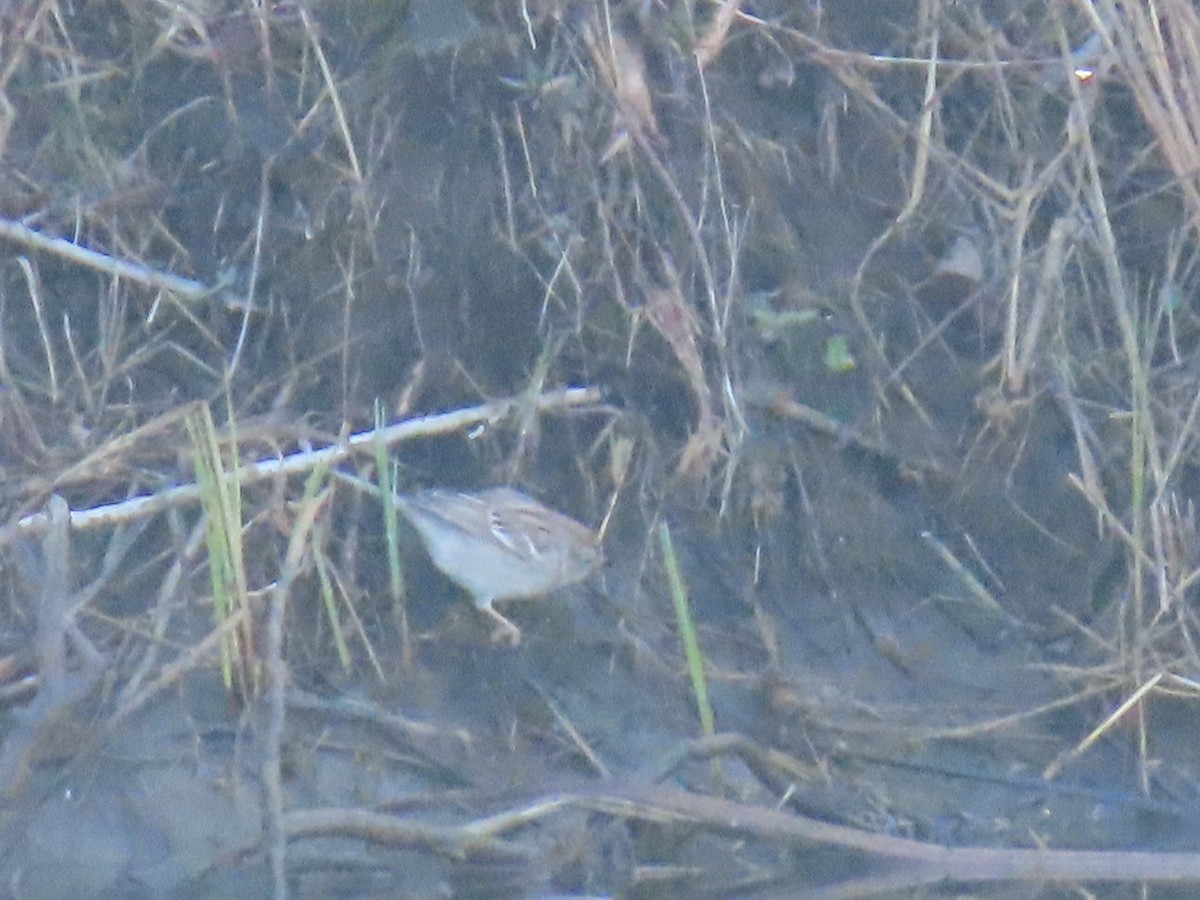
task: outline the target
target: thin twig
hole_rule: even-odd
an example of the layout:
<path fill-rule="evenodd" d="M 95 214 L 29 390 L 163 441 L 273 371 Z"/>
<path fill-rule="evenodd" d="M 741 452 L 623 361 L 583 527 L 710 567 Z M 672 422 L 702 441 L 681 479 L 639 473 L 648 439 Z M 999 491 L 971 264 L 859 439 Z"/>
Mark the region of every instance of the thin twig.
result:
<path fill-rule="evenodd" d="M 200 282 L 150 268 L 144 265 L 89 249 L 65 239 L 47 236 L 13 220 L 0 218 L 0 236 L 30 248 L 49 253 L 117 278 L 123 278 L 153 289 L 168 291 L 180 298 L 187 300 L 197 300 L 212 296 L 218 290 Z"/>
<path fill-rule="evenodd" d="M 407 420 L 381 429 L 371 429 L 353 434 L 343 442 L 315 450 L 302 451 L 280 458 L 265 459 L 243 465 L 231 475 L 244 485 L 283 475 L 304 472 L 321 463 L 334 463 L 362 450 L 371 451 L 377 439 L 388 445 L 415 438 L 447 433 L 478 424 L 499 421 L 515 406 L 516 400 L 506 399 L 445 413 Z M 71 510 L 70 523 L 73 530 L 101 527 L 151 515 L 179 505 L 197 502 L 199 498 L 198 486 L 189 483 L 119 502 L 81 510 Z M 600 389 L 580 387 L 547 392 L 536 399 L 536 408 L 541 411 L 595 405 L 602 399 Z M 49 523 L 46 513 L 36 513 L 24 517 L 12 525 L 0 530 L 0 546 L 4 546 L 20 535 L 42 533 Z"/>

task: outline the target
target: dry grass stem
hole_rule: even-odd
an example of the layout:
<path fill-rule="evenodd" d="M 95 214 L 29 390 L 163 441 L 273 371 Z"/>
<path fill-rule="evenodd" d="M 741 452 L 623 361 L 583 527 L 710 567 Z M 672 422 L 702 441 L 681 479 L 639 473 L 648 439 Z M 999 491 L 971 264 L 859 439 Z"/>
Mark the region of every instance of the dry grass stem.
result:
<path fill-rule="evenodd" d="M 1117 4 L 1114 0 L 1081 0 L 1119 64 L 1124 82 L 1132 91 L 1142 114 L 1158 140 L 1158 147 L 1175 176 L 1190 208 L 1193 231 L 1200 226 L 1200 13 L 1190 0 L 1158 0 L 1152 3 Z"/>
<path fill-rule="evenodd" d="M 742 0 L 725 0 L 719 4 L 717 11 L 707 30 L 697 41 L 695 52 L 697 64 L 701 70 L 709 66 L 719 55 L 724 45 L 728 30 L 739 14 Z"/>

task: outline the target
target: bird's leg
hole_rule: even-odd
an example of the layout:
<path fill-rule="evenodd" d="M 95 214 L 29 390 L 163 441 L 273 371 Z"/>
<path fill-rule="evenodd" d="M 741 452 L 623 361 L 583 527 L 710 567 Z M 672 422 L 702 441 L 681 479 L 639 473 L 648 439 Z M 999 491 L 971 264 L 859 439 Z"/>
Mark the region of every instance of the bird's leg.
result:
<path fill-rule="evenodd" d="M 507 641 L 513 648 L 521 642 L 521 632 L 520 628 L 494 608 L 490 602 L 479 607 L 482 611 L 494 619 L 500 625 L 492 634 L 491 639 L 494 644 L 503 641 Z"/>

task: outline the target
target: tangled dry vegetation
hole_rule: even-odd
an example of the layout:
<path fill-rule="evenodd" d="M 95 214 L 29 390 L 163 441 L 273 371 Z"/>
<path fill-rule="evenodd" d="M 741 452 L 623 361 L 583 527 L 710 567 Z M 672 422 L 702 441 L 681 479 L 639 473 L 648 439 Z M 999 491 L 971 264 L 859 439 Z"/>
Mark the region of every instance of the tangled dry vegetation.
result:
<path fill-rule="evenodd" d="M 1081 710 L 1097 730 L 1050 753 L 1042 772 L 1054 778 L 1112 731 L 1134 733 L 1140 786 L 1149 795 L 1158 758 L 1151 708 L 1163 692 L 1197 701 L 1199 544 L 1195 521 L 1200 405 L 1200 17 L 1190 0 L 922 3 L 555 0 L 300 4 L 229 0 L 16 0 L 0 8 L 0 475 L 4 515 L 6 703 L 34 702 L 0 756 L 0 787 L 19 796 L 64 717 L 83 704 L 108 735 L 196 671 L 220 664 L 242 700 L 272 690 L 264 782 L 278 887 L 287 840 L 341 830 L 446 854 L 516 852 L 495 835 L 541 814 L 449 836 L 286 818 L 281 771 L 286 681 L 336 652 L 347 683 L 355 666 L 383 682 L 411 677 L 431 628 L 410 621 L 398 575 L 370 557 L 381 517 L 328 475 L 334 466 L 380 477 L 390 447 L 405 482 L 524 483 L 601 526 L 637 580 L 659 566 L 650 536 L 660 518 L 693 518 L 700 544 L 721 528 L 755 585 L 742 609 L 755 678 L 788 685 L 785 605 L 803 578 L 869 637 L 877 654 L 908 673 L 921 652 L 896 638 L 859 596 L 934 567 L 948 574 L 969 616 L 1029 637 L 1061 692 L 1055 700 L 959 728 L 978 736 L 1066 707 Z M 612 616 L 614 656 L 679 658 L 656 643 L 646 593 L 634 585 Z M 616 816 L 671 806 L 631 797 L 583 804 Z M 824 832 L 802 836 L 905 859 L 907 852 Z M 1000 877 L 994 860 L 951 865 L 950 877 Z M 1107 877 L 1153 878 L 1165 864 L 1112 864 Z M 684 804 L 676 819 L 721 822 L 730 811 Z M 926 861 L 909 869 L 914 883 L 948 876 Z M 733 683 L 751 674 L 727 658 L 717 667 Z M 98 571 L 82 589 L 68 573 Z"/>

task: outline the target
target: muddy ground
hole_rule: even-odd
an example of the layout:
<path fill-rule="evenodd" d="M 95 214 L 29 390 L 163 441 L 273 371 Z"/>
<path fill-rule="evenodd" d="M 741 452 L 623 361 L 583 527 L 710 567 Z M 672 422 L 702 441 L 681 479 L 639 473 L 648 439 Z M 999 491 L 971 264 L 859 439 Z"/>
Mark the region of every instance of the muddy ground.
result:
<path fill-rule="evenodd" d="M 1172 174 L 1111 47 L 1085 54 L 1097 33 L 1088 3 L 784 2 L 722 7 L 684 2 L 156 3 L 19 0 L 0 9 L 0 477 L 3 492 L 0 896 L 57 897 L 945 896 L 1191 896 L 1200 873 L 1195 653 L 1197 306 L 1188 182 Z M 390 590 L 385 522 L 377 503 L 304 455 L 387 423 L 461 410 L 463 423 L 389 441 L 399 487 L 512 485 L 602 531 L 607 565 L 586 583 L 503 609 L 524 631 L 516 649 L 489 642 L 489 626 L 401 523 L 402 598 Z M 292 473 L 245 474 L 240 494 L 242 620 L 214 625 L 212 550 L 194 494 L 198 406 L 207 406 L 230 460 L 296 460 Z M 664 568 L 662 524 L 668 525 L 697 628 L 715 729 L 702 727 Z M 369 439 L 332 465 L 371 479 L 377 455 Z M 234 634 L 233 686 L 223 683 L 219 637 Z M 82 261 L 45 237 L 95 251 Z"/>

